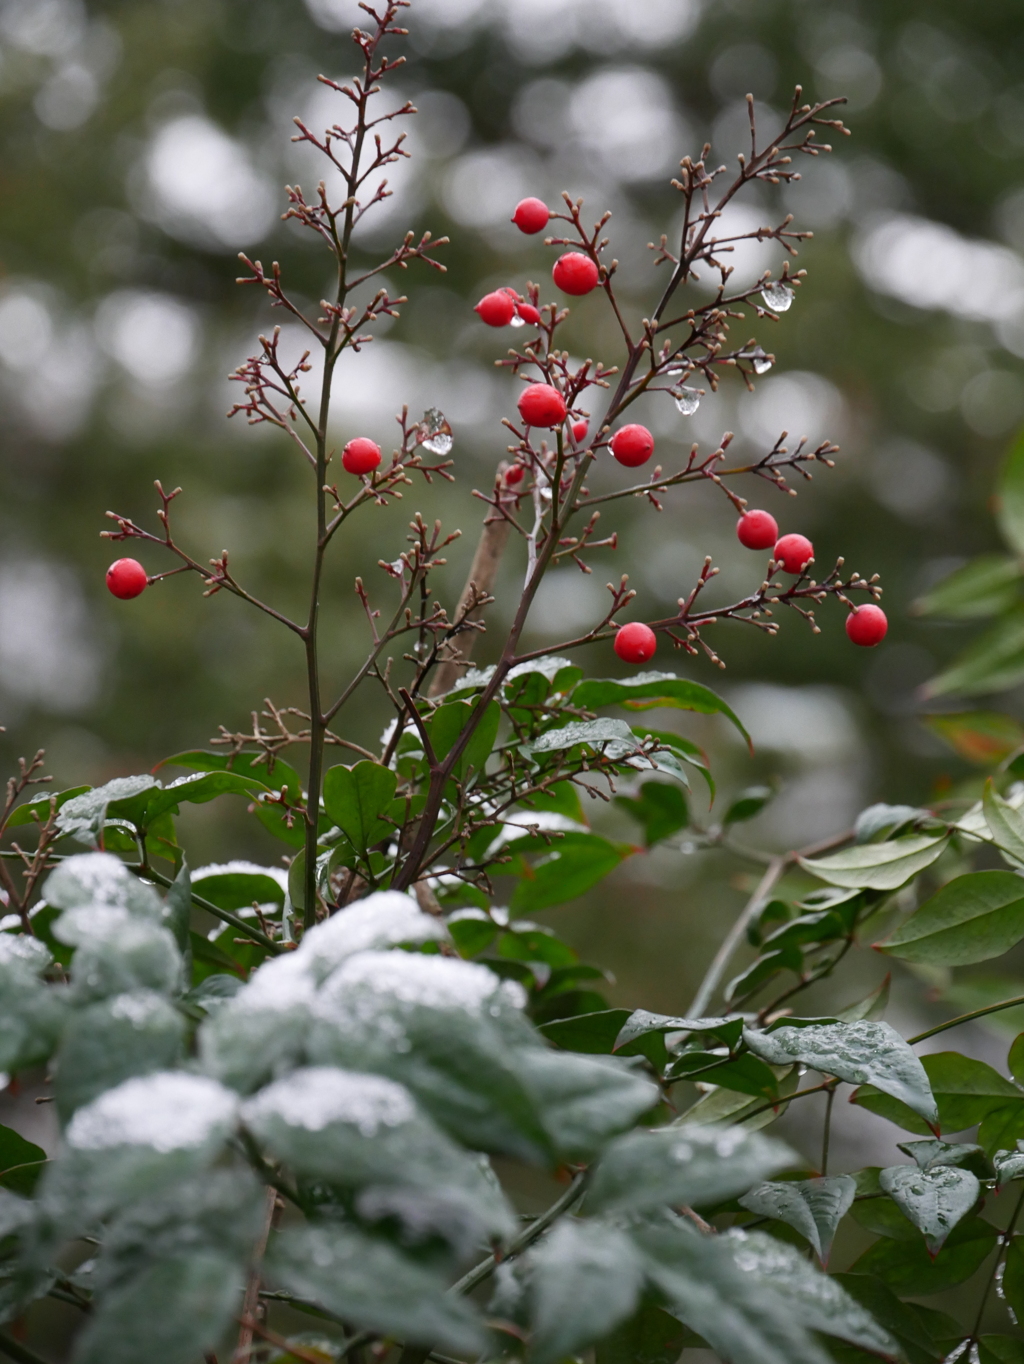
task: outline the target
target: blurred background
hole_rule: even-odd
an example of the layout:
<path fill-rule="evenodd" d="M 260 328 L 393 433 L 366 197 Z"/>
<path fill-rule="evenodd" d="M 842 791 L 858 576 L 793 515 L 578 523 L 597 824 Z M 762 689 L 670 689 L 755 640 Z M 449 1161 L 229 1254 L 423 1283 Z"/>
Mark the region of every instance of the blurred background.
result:
<path fill-rule="evenodd" d="M 369 220 L 358 247 L 368 261 L 409 228 L 449 234 L 446 276 L 415 266 L 388 282 L 411 301 L 382 337 L 342 366 L 335 422 L 338 445 L 357 433 L 390 444 L 397 410 L 440 406 L 454 429 L 457 484 L 410 489 L 397 509 L 366 513 L 335 552 L 328 579 L 328 666 L 340 680 L 367 645 L 351 582 L 362 572 L 378 605 L 391 599 L 377 560 L 395 558 L 414 510 L 467 530 L 451 553 L 445 589 L 455 601 L 481 521 L 473 487 L 487 488 L 506 445 L 499 418 L 513 410 L 514 380 L 492 366 L 512 337 L 479 325 L 471 306 L 488 289 L 538 280 L 549 298 L 552 251 L 508 223 L 519 197 L 583 195 L 588 219 L 607 207 L 623 302 L 634 319 L 649 311 L 660 281 L 645 245 L 678 222 L 679 198 L 667 183 L 680 157 L 712 142 L 712 161 L 732 164 L 747 140 L 744 95 L 752 91 L 762 128 L 778 126 L 798 81 L 809 98 L 849 97 L 834 155 L 801 163 L 799 185 L 749 196 L 731 211 L 739 230 L 790 211 L 815 234 L 796 262 L 809 276 L 778 323 L 736 323 L 735 342 L 755 334 L 777 362 L 752 395 L 730 382 L 686 418 L 661 394 L 642 413 L 666 467 L 733 430 L 737 455 L 765 453 L 782 430 L 842 445 L 838 464 L 788 499 L 764 485 L 742 491 L 816 544 L 818 563 L 882 573 L 891 632 L 873 652 L 848 644 L 840 609 L 822 609 L 819 637 L 793 617 L 775 641 L 737 625 L 720 630 L 726 673 L 704 660 L 657 659 L 726 692 L 756 738 L 752 761 L 720 724 L 674 719 L 709 747 L 726 792 L 772 778 L 781 793 L 744 835 L 764 848 L 800 846 L 843 829 L 871 800 L 922 802 L 968 771 L 918 720 L 917 688 L 967 642 L 973 627 L 913 620 L 908 604 L 956 565 L 998 543 L 989 503 L 997 464 L 1024 414 L 1024 48 L 1017 0 L 967 7 L 949 0 L 414 0 L 405 64 L 387 99 L 413 98 L 421 115 L 405 124 L 414 159 L 394 169 L 394 196 Z M 353 0 L 0 0 L 0 431 L 0 739 L 8 762 L 43 745 L 60 786 L 148 770 L 160 758 L 244 725 L 264 698 L 301 704 L 301 661 L 291 639 L 224 594 L 205 601 L 195 581 L 176 577 L 126 604 L 107 595 L 102 574 L 118 551 L 98 537 L 108 507 L 156 527 L 153 479 L 185 489 L 176 506 L 178 536 L 201 560 L 230 549 L 235 572 L 256 592 L 286 606 L 304 600 L 310 528 L 309 473 L 279 434 L 224 417 L 241 392 L 226 379 L 277 319 L 255 290 L 236 286 L 238 250 L 281 263 L 295 296 L 313 308 L 329 285 L 328 258 L 280 215 L 285 181 L 313 189 L 323 170 L 290 140 L 295 113 L 318 129 L 342 117 L 338 98 L 314 79 L 353 74 Z M 584 954 L 616 971 L 615 1001 L 679 1012 L 754 881 L 751 867 L 720 853 L 698 854 L 686 843 L 631 859 L 598 893 L 550 916 Z M 579 630 L 603 608 L 604 582 L 628 569 L 643 613 L 666 614 L 713 553 L 721 601 L 754 587 L 762 565 L 737 544 L 726 499 L 673 492 L 660 515 L 636 503 L 605 515 L 621 546 L 596 556 L 593 577 L 559 568 L 536 604 L 530 646 Z M 236 802 L 182 816 L 191 861 L 280 857 Z M 597 295 L 576 305 L 565 337 L 574 354 L 618 362 L 617 334 Z M 369 691 L 350 732 L 372 746 L 388 715 Z M 737 252 L 738 280 L 781 264 L 771 246 Z M 866 953 L 842 979 L 851 1000 L 883 974 Z M 897 1026 L 922 1009 L 920 983 L 897 981 Z M 501 620 L 522 572 L 517 549 L 507 557 Z M 582 661 L 593 674 L 618 669 L 608 645 Z M 978 1052 L 999 1064 L 1006 1046 L 978 1030 Z M 636 837 L 623 815 L 601 812 L 600 827 Z M 171 565 L 146 548 L 133 550 L 153 573 Z"/>

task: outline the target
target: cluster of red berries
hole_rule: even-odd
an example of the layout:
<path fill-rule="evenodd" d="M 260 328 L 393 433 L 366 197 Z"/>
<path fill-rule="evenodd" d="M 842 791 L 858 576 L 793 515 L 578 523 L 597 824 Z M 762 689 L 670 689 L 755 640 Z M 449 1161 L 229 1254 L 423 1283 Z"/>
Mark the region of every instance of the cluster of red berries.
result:
<path fill-rule="evenodd" d="M 485 295 L 474 307 L 483 322 L 492 327 L 508 326 L 517 317 L 527 324 L 538 325 L 541 319 L 537 308 L 525 300 L 513 289 L 506 286 Z M 597 261 L 579 251 L 569 251 L 559 257 L 552 268 L 552 278 L 557 288 L 572 296 L 583 296 L 591 292 L 601 280 Z M 512 220 L 525 234 L 532 235 L 542 231 L 548 224 L 551 214 L 546 204 L 538 198 L 526 198 L 517 205 Z"/>
<path fill-rule="evenodd" d="M 777 522 L 768 512 L 753 509 L 744 513 L 737 522 L 737 536 L 745 547 L 755 550 L 771 549 L 773 559 L 785 572 L 796 575 L 802 573 L 813 560 L 814 552 L 812 543 L 803 535 L 792 533 L 779 538 Z M 887 632 L 888 624 L 884 611 L 875 604 L 869 603 L 853 609 L 846 619 L 846 631 L 850 640 L 857 645 L 872 647 L 881 642 Z"/>

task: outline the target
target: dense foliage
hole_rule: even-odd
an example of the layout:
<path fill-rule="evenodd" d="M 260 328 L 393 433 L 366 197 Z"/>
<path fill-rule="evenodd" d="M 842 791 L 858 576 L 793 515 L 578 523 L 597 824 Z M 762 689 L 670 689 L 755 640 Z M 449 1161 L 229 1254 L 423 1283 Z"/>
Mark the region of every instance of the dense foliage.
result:
<path fill-rule="evenodd" d="M 169 756 L 185 777 L 122 777 L 96 788 L 40 793 L 41 755 L 11 780 L 3 816 L 6 917 L 0 937 L 0 1068 L 15 1076 L 46 1066 L 63 1136 L 54 1159 L 7 1128 L 0 1131 L 1 1310 L 7 1323 L 56 1301 L 82 1314 L 73 1357 L 82 1364 L 192 1364 L 215 1353 L 319 1361 L 401 1349 L 403 1360 L 512 1357 L 553 1364 L 593 1348 L 600 1364 L 671 1364 L 686 1346 L 708 1346 L 731 1364 L 946 1358 L 1018 1361 L 1019 1336 L 980 1333 L 989 1286 L 1024 1312 L 1024 1249 L 1015 1229 L 1024 1193 L 1003 1226 L 980 1215 L 987 1198 L 1024 1177 L 1024 1049 L 1010 1047 L 1009 1078 L 955 1050 L 918 1057 L 913 1046 L 963 1018 L 907 1040 L 885 1021 L 886 987 L 821 1017 L 800 1017 L 798 998 L 861 944 L 925 968 L 1000 958 L 1024 937 L 1024 757 L 1012 723 L 979 711 L 941 717 L 939 731 L 993 773 L 981 793 L 928 808 L 874 805 L 829 845 L 760 857 L 765 872 L 684 1017 L 606 1006 L 600 972 L 529 915 L 579 897 L 636 850 L 589 830 L 588 804 L 615 799 L 650 847 L 690 827 L 689 781 L 715 782 L 698 744 L 633 717 L 659 708 L 716 716 L 745 734 L 741 716 L 706 686 L 667 670 L 589 679 L 565 653 L 613 638 L 634 598 L 625 579 L 611 588 L 607 615 L 552 653 L 519 644 L 540 580 L 562 558 L 588 570 L 600 506 L 631 497 L 669 506 L 678 486 L 710 482 L 742 511 L 738 474 L 780 489 L 788 474 L 831 465 L 835 446 L 776 445 L 749 466 L 729 465 L 728 444 L 624 487 L 591 492 L 586 480 L 629 418 L 664 391 L 685 411 L 697 383 L 762 374 L 772 358 L 752 340 L 732 347 L 729 326 L 778 320 L 803 273 L 731 291 L 729 256 L 741 240 L 804 241 L 789 219 L 728 237 L 714 231 L 723 208 L 752 183 L 793 179 L 792 157 L 819 154 L 818 128 L 841 130 L 829 105 L 794 103 L 783 129 L 764 142 L 751 109 L 751 148 L 732 183 L 704 157 L 681 162 L 682 229 L 654 255 L 669 277 L 657 310 L 635 324 L 619 308 L 609 244 L 568 197 L 551 244 L 583 259 L 621 328 L 621 363 L 576 362 L 555 339 L 569 312 L 533 287 L 516 302 L 531 335 L 500 364 L 557 395 L 561 413 L 545 428 L 506 421 L 514 442 L 496 472 L 474 570 L 456 609 L 446 611 L 429 580 L 451 536 L 414 515 L 407 550 L 380 565 L 396 597 L 386 611 L 359 581 L 372 646 L 358 672 L 333 692 L 318 652 L 323 565 L 335 535 L 421 478 L 452 478 L 452 435 L 442 413 L 400 414 L 399 449 L 360 475 L 333 468 L 328 423 L 334 370 L 406 301 L 372 283 L 387 268 L 438 268 L 437 242 L 409 235 L 379 264 L 358 265 L 352 231 L 387 192 L 379 174 L 405 152 L 392 122 L 415 111 L 372 103 L 392 67 L 400 3 L 388 3 L 356 39 L 364 70 L 347 86 L 328 81 L 346 112 L 326 134 L 298 125 L 340 176 L 342 197 L 290 187 L 288 216 L 321 238 L 337 266 L 335 293 L 314 317 L 287 293 L 279 269 L 246 259 L 247 278 L 307 328 L 314 356 L 284 358 L 275 332 L 239 370 L 249 420 L 279 427 L 309 465 L 317 511 L 308 615 L 299 621 L 247 591 L 223 554 L 202 564 L 175 541 L 163 488 L 157 533 L 117 514 L 111 538 L 161 545 L 211 593 L 227 591 L 295 635 L 305 654 L 309 709 L 274 707 L 213 749 Z M 738 602 L 701 610 L 710 559 L 674 614 L 648 623 L 662 647 L 717 658 L 707 634 L 727 618 L 775 635 L 783 606 L 814 626 L 814 607 L 878 599 L 877 580 L 799 563 L 785 585 L 776 560 Z M 175 818 L 220 796 L 236 796 L 286 849 L 287 869 L 234 860 L 190 870 Z M 855 1102 L 908 1132 L 904 1165 L 828 1174 L 833 1099 L 845 1084 Z M 976 563 L 930 592 L 921 611 L 1016 617 L 1017 558 Z M 525 550 L 525 581 L 496 664 L 472 668 L 472 643 L 487 626 L 494 566 L 515 534 Z M 815 1093 L 829 1104 L 817 1170 L 763 1128 Z M 987 644 L 931 685 L 935 693 L 1005 686 L 1006 648 Z M 566 1187 L 543 1215 L 520 1219 L 513 1196 L 518 1167 L 547 1171 Z M 1015 554 L 1024 534 L 1024 457 L 1007 465 L 1001 515 Z M 752 787 L 695 839 L 718 847 L 772 795 Z M 979 1274 L 986 1288 L 971 1321 L 917 1303 Z M 830 1246 L 845 1218 L 875 1236 L 847 1273 L 828 1274 Z M 377 747 L 358 724 L 360 687 L 378 684 L 395 712 Z M 697 265 L 720 282 L 710 300 L 678 302 Z M 21 1362 L 37 1359 L 15 1332 L 0 1334 L 0 1351 Z M 727 982 L 731 953 L 745 936 L 755 961 Z M 316 1320 L 314 1333 L 294 1330 L 296 1312 Z"/>

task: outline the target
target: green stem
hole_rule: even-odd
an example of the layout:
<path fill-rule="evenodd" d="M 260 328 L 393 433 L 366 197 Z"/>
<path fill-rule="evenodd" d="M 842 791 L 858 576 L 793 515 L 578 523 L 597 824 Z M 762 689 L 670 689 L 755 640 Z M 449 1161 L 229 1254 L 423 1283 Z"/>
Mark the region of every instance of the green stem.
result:
<path fill-rule="evenodd" d="M 820 1171 L 823 1177 L 827 1175 L 829 1154 L 831 1122 L 836 1089 L 834 1084 L 827 1090 L 826 1107 L 824 1122 Z"/>
<path fill-rule="evenodd" d="M 1022 995 L 963 1014 L 925 1031 L 909 1039 L 908 1042 L 913 1045 L 962 1024 L 987 1015 L 1013 1007 L 1024 1006 L 1024 995 Z"/>
<path fill-rule="evenodd" d="M 464 1296 L 491 1276 L 498 1265 L 520 1254 L 528 1248 L 560 1217 L 567 1212 L 577 1203 L 584 1193 L 588 1177 L 587 1171 L 581 1171 L 575 1176 L 567 1189 L 558 1200 L 512 1240 L 501 1257 L 493 1255 L 487 1257 L 454 1284 L 448 1292 Z"/>
<path fill-rule="evenodd" d="M 280 954 L 287 950 L 282 944 L 275 942 L 260 930 L 250 925 L 236 914 L 231 911 L 223 909 L 193 892 L 191 893 L 192 903 L 226 924 L 230 925 L 254 942 L 266 948 L 274 955 Z M 144 869 L 137 865 L 126 864 L 129 869 L 167 888 L 171 887 L 173 883 L 171 879 L 151 869 Z"/>
<path fill-rule="evenodd" d="M 1004 1258 L 1012 1238 L 1015 1227 L 1024 1207 L 1024 1190 L 1023 1188 L 1010 1221 L 1000 1238 L 1000 1247 L 982 1294 L 970 1339 L 972 1342 L 977 1341 L 986 1304 L 1000 1265 Z"/>

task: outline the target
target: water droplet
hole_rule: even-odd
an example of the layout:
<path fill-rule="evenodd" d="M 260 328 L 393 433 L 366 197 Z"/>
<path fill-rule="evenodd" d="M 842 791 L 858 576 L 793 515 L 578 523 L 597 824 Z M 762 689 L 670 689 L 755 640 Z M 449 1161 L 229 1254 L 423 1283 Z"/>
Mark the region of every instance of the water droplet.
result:
<path fill-rule="evenodd" d="M 683 416 L 692 416 L 699 407 L 701 395 L 700 391 L 682 386 L 672 391 L 676 407 Z"/>
<path fill-rule="evenodd" d="M 778 282 L 769 282 L 762 291 L 762 297 L 766 305 L 777 313 L 786 312 L 791 306 L 794 299 L 794 291 L 784 283 Z"/>
<path fill-rule="evenodd" d="M 740 353 L 739 358 L 750 360 L 755 373 L 759 375 L 763 374 L 772 369 L 773 361 L 759 345 L 752 350 Z"/>
<path fill-rule="evenodd" d="M 520 328 L 526 325 L 525 321 L 517 312 L 511 320 L 510 325 L 514 328 Z"/>
<path fill-rule="evenodd" d="M 437 455 L 447 455 L 453 447 L 453 437 L 451 429 L 443 413 L 437 407 L 431 407 L 425 411 L 420 424 L 421 437 L 419 442 L 425 449 Z"/>

